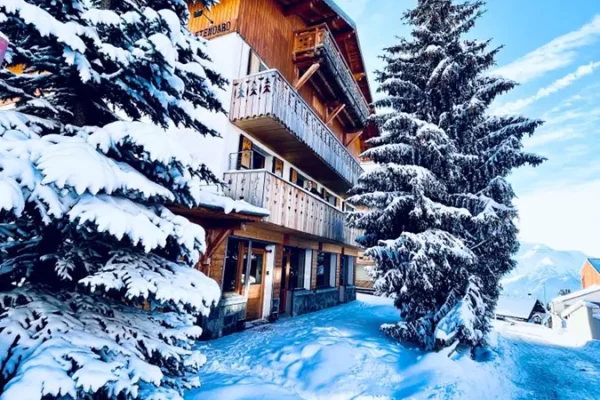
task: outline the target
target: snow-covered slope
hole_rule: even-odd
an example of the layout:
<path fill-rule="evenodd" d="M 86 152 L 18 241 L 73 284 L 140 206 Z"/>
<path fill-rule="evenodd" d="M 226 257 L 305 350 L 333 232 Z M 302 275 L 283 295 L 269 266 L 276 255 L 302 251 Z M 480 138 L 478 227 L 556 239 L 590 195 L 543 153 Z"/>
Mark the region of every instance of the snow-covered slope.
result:
<path fill-rule="evenodd" d="M 581 288 L 579 271 L 586 258 L 585 254 L 578 251 L 563 251 L 555 250 L 545 245 L 537 244 L 521 243 L 521 248 L 516 257 L 518 264 L 514 271 L 501 282 L 504 288 L 503 294 L 518 296 L 526 296 L 530 293 L 542 301 L 549 301 L 558 294 L 559 289 L 567 289 L 576 290 Z M 546 291 L 546 299 L 544 299 L 544 284 Z"/>

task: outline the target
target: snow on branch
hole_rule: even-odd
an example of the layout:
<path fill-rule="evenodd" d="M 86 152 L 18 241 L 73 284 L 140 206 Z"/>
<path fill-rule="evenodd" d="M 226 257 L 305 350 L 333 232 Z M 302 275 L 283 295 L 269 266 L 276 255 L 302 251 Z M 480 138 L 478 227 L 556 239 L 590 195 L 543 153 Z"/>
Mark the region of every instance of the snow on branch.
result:
<path fill-rule="evenodd" d="M 149 301 L 152 307 L 161 309 L 167 307 L 180 312 L 190 313 L 196 315 L 201 314 L 208 315 L 211 307 L 216 306 L 220 297 L 220 289 L 217 283 L 197 270 L 168 261 L 151 254 L 143 254 L 120 250 L 115 252 L 106 264 L 97 271 L 81 280 L 80 283 L 87 287 L 93 292 L 116 292 L 128 300 L 141 304 L 145 301 Z"/>
<path fill-rule="evenodd" d="M 94 231 L 107 233 L 119 240 L 127 237 L 134 246 L 140 245 L 147 252 L 166 247 L 169 239 L 173 240 L 186 250 L 186 254 L 193 264 L 197 261 L 200 253 L 205 251 L 204 230 L 201 226 L 191 223 L 183 217 L 175 215 L 163 206 L 146 206 L 121 197 L 102 195 L 95 196 L 83 194 L 69 212 L 69 218 L 81 228 L 92 225 Z"/>
<path fill-rule="evenodd" d="M 193 325 L 193 317 L 174 313 L 151 313 L 82 294 L 66 291 L 52 292 L 42 287 L 25 286 L 8 292 L 0 293 L 0 340 L 0 371 L 5 381 L 3 399 L 21 398 L 40 400 L 46 396 L 80 398 L 100 394 L 107 398 L 146 398 L 151 393 L 171 399 L 181 399 L 182 390 L 200 386 L 195 372 L 206 362 L 205 356 L 191 349 L 194 340 L 202 334 L 201 328 Z"/>

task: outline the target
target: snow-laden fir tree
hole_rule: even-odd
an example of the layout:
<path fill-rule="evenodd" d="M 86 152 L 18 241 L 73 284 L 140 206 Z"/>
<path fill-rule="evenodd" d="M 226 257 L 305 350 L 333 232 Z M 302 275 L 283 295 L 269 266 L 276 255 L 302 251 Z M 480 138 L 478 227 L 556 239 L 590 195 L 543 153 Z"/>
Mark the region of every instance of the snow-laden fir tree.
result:
<path fill-rule="evenodd" d="M 22 67 L 22 74 L 0 69 L 0 104 L 15 101 L 14 106 L 0 110 L 0 387 L 1 399 L 81 398 L 90 399 L 179 399 L 184 389 L 199 386 L 196 373 L 206 359 L 191 346 L 202 330 L 194 325 L 199 315 L 208 313 L 220 296 L 218 285 L 193 268 L 204 247 L 204 229 L 169 211 L 164 205 L 195 206 L 204 195 L 200 186 L 217 181 L 204 164 L 179 139 L 181 134 L 218 135 L 206 122 L 222 109 L 215 92 L 224 82 L 211 66 L 203 44 L 187 31 L 188 9 L 184 0 L 0 0 L 0 30 L 11 40 L 6 62 Z"/>
<path fill-rule="evenodd" d="M 541 122 L 523 117 L 491 116 L 488 111 L 491 103 L 497 96 L 513 88 L 516 83 L 489 74 L 499 48 L 489 48 L 489 41 L 477 41 L 465 37 L 482 13 L 483 2 L 456 3 L 450 0 L 419 0 L 416 8 L 405 13 L 404 20 L 413 27 L 411 39 L 402 38 L 382 55 L 386 66 L 377 74 L 382 98 L 376 104 L 380 110 L 374 119 L 381 131 L 381 136 L 371 140 L 372 147 L 363 154 L 374 162 L 375 167 L 362 175 L 350 201 L 367 211 L 354 212 L 349 218 L 350 224 L 366 230 L 359 242 L 368 248 L 367 252 L 377 263 L 373 271 L 376 293 L 393 298 L 400 311 L 401 323 L 382 327 L 392 337 L 419 343 L 423 348 L 432 349 L 463 343 L 475 347 L 484 344 L 497 299 L 500 278 L 514 267 L 512 257 L 518 248 L 515 220 L 517 213 L 512 202 L 515 195 L 505 177 L 515 168 L 525 165 L 539 165 L 543 158 L 523 151 L 522 140 L 525 135 L 531 135 Z"/>

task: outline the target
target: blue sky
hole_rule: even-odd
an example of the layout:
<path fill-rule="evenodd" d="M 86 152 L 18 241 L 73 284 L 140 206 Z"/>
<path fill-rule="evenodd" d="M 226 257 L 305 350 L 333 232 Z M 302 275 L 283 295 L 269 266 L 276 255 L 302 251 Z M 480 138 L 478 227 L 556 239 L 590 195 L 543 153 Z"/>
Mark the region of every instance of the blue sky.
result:
<path fill-rule="evenodd" d="M 486 12 L 472 32 L 472 36 L 482 39 L 493 38 L 493 45 L 505 45 L 497 59 L 498 65 L 494 72 L 520 82 L 520 87 L 500 98 L 494 105 L 491 112 L 520 114 L 545 120 L 545 124 L 533 137 L 526 140 L 526 149 L 546 156 L 549 160 L 538 168 L 525 168 L 514 173 L 510 178 L 518 197 L 516 203 L 520 211 L 519 227 L 522 241 L 542 243 L 561 250 L 578 249 L 590 255 L 600 256 L 600 235 L 597 231 L 600 226 L 600 0 L 489 0 Z M 416 0 L 335 0 L 357 23 L 366 64 L 371 73 L 382 65 L 378 57 L 382 48 L 394 42 L 394 35 L 405 36 L 411 31 L 400 22 L 401 13 L 416 4 Z"/>

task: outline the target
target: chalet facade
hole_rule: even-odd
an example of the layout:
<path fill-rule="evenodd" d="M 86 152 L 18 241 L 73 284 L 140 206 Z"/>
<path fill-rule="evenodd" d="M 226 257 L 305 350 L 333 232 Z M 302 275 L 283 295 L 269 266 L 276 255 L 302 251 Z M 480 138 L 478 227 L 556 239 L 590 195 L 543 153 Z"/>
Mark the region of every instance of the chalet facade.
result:
<path fill-rule="evenodd" d="M 592 286 L 600 285 L 600 259 L 596 258 L 588 258 L 584 263 L 580 271 L 581 277 L 582 289 L 586 289 Z"/>
<path fill-rule="evenodd" d="M 268 211 L 268 216 L 252 220 L 234 215 L 210 214 L 203 210 L 181 211 L 207 229 L 208 249 L 198 267 L 221 285 L 223 295 L 220 305 L 202 324 L 209 339 L 238 330 L 247 322 L 302 314 L 356 299 L 355 269 L 359 248 L 355 241 L 361 231 L 345 226 L 345 213 L 352 208 L 344 200 L 362 172 L 358 155 L 364 150 L 365 140 L 377 134 L 376 129 L 367 123 L 372 99 L 354 23 L 330 0 L 223 0 L 209 10 L 190 4 L 190 31 L 207 39 L 214 62 L 230 84 L 221 101 L 229 114 L 212 124 L 224 136 L 203 146 L 208 166 L 225 182 L 224 193 L 235 200 L 242 200 Z"/>

